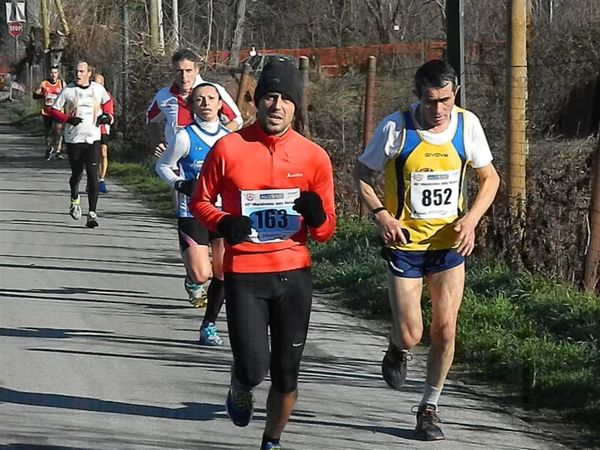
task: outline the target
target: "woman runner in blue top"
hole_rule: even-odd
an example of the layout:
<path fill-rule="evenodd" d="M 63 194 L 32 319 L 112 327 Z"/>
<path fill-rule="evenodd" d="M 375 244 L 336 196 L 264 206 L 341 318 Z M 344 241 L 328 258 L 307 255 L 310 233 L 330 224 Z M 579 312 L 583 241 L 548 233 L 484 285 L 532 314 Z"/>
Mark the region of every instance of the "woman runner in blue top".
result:
<path fill-rule="evenodd" d="M 189 209 L 189 200 L 206 155 L 218 139 L 230 132 L 219 122 L 219 114 L 222 107 L 222 101 L 216 84 L 205 82 L 195 87 L 189 98 L 194 116 L 194 122 L 178 132 L 173 145 L 168 147 L 156 164 L 156 171 L 161 178 L 177 191 L 177 207 L 178 229 L 180 248 L 187 275 L 184 284 L 189 296 L 189 302 L 198 307 L 207 306 L 200 332 L 200 344 L 212 346 L 223 345 L 216 328 L 215 322 L 224 300 L 223 273 L 222 265 L 224 249 L 223 239 L 219 234 L 210 231 L 195 219 Z M 208 290 L 204 286 L 212 275 Z M 209 254 L 209 242 L 211 247 L 212 263 Z"/>

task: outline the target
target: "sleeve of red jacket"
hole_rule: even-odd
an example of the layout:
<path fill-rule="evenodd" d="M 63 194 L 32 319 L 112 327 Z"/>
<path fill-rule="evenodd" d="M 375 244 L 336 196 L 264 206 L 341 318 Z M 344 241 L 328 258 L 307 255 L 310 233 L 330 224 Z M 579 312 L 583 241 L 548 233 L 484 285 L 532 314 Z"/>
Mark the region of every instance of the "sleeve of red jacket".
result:
<path fill-rule="evenodd" d="M 107 114 L 111 115 L 111 117 L 114 117 L 114 101 L 113 97 L 109 95 L 109 100 L 105 103 L 101 105 L 102 109 L 103 112 Z"/>
<path fill-rule="evenodd" d="M 45 110 L 48 115 L 54 119 L 62 123 L 66 123 L 71 117 L 70 115 L 63 112 L 55 108 L 51 107 L 50 107 Z"/>
<path fill-rule="evenodd" d="M 222 153 L 222 147 L 219 140 L 208 154 L 203 164 L 198 181 L 190 199 L 189 208 L 196 219 L 209 229 L 215 231 L 218 223 L 226 214 L 213 205 L 221 191 L 225 169 L 225 162 Z"/>
<path fill-rule="evenodd" d="M 336 226 L 336 219 L 334 195 L 334 189 L 333 174 L 331 162 L 325 151 L 321 149 L 320 157 L 316 166 L 316 170 L 312 185 L 308 189 L 318 194 L 322 201 L 326 216 L 325 222 L 320 227 L 307 227 L 312 238 L 319 242 L 324 242 L 329 240 L 333 236 Z"/>

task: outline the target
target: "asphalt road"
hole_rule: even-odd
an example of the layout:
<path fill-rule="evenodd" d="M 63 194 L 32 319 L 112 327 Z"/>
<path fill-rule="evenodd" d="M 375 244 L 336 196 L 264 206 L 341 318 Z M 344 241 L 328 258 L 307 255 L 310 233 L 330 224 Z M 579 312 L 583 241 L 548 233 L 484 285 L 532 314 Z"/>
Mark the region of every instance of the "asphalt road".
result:
<path fill-rule="evenodd" d="M 25 136 L 5 123 L 0 126 L 0 448 L 23 449 L 258 449 L 264 424 L 268 379 L 256 391 L 256 415 L 247 428 L 236 428 L 228 421 L 224 406 L 231 360 L 223 312 L 218 324 L 226 341 L 223 349 L 202 348 L 196 344 L 201 313 L 187 305 L 173 221 L 157 218 L 133 196 L 109 180 L 109 193 L 101 196 L 98 208 L 100 227 L 92 230 L 84 227 L 85 217 L 75 222 L 68 214 L 68 162 L 43 162 L 40 136 Z M 565 448 L 457 380 L 449 381 L 440 401 L 440 413 L 447 439 L 433 444 L 413 440 L 414 416 L 410 408 L 419 401 L 424 375 L 424 359 L 421 351 L 411 363 L 405 391 L 390 391 L 380 377 L 380 362 L 387 342 L 383 332 L 335 308 L 323 298 L 316 299 L 300 380 L 300 398 L 282 441 L 285 449 L 387 449 L 391 448 L 482 449 L 552 449 Z M 87 210 L 87 197 L 82 196 L 84 215 Z"/>

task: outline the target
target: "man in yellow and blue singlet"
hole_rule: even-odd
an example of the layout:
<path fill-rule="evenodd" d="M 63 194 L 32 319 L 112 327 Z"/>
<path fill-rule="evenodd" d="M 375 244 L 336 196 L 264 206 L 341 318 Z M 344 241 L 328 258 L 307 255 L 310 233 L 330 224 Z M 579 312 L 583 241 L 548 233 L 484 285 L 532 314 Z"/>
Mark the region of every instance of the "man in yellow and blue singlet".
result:
<path fill-rule="evenodd" d="M 370 210 L 383 243 L 389 278 L 389 294 L 393 320 L 389 344 L 382 363 L 383 378 L 391 388 L 400 389 L 405 380 L 410 350 L 420 342 L 423 331 L 421 300 L 424 278 L 431 298 L 432 320 L 429 332 L 431 341 L 427 363 L 427 372 L 422 400 L 416 409 L 417 421 L 415 437 L 422 440 L 444 440 L 437 413 L 438 400 L 453 359 L 457 317 L 463 294 L 465 276 L 464 258 L 472 253 L 475 243 L 475 228 L 493 201 L 499 185 L 499 177 L 492 163 L 492 155 L 479 119 L 472 113 L 454 105 L 458 88 L 456 74 L 450 65 L 440 60 L 432 60 L 422 65 L 415 74 L 415 87 L 418 100 L 405 111 L 394 112 L 381 122 L 357 163 L 355 173 L 359 195 Z M 478 179 L 478 192 L 469 210 L 464 209 L 463 186 L 467 167 L 474 168 Z M 380 172 L 384 173 L 384 204 L 375 193 L 374 176 Z"/>

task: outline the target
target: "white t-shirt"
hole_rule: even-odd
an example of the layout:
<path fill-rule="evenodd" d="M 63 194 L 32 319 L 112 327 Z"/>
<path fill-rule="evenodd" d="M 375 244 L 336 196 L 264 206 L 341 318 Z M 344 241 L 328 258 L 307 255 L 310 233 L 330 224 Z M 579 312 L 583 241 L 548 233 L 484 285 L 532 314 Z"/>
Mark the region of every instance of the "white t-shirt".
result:
<path fill-rule="evenodd" d="M 371 169 L 377 171 L 382 171 L 390 159 L 394 158 L 403 146 L 404 132 L 403 112 L 396 111 L 383 119 L 379 124 L 363 153 L 358 159 L 362 163 Z M 481 168 L 491 163 L 493 159 L 486 137 L 480 122 L 476 115 L 469 111 L 464 111 L 464 142 L 467 161 L 474 168 Z M 436 145 L 444 144 L 452 139 L 456 132 L 458 124 L 456 106 L 451 112 L 450 123 L 447 129 L 440 133 L 432 133 L 421 128 L 419 123 L 414 124 L 420 130 L 422 138 L 426 141 Z M 410 107 L 413 113 L 413 118 L 418 103 L 414 103 Z"/>
<path fill-rule="evenodd" d="M 76 126 L 66 123 L 64 129 L 63 135 L 66 143 L 86 143 L 90 144 L 101 139 L 101 134 L 100 129 L 96 124 L 96 120 L 102 113 L 102 105 L 110 101 L 110 97 L 105 88 L 101 85 L 92 81 L 87 87 L 81 87 L 74 83 L 69 83 L 61 92 L 55 101 L 52 107 L 58 110 L 63 110 L 68 114 L 81 118 L 82 122 Z"/>

